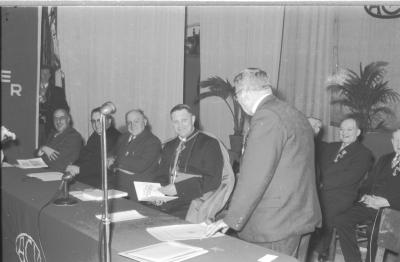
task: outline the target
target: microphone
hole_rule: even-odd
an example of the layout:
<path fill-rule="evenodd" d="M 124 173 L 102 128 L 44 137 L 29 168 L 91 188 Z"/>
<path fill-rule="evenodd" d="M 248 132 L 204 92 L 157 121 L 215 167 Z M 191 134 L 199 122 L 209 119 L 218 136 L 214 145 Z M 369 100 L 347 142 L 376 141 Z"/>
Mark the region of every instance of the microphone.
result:
<path fill-rule="evenodd" d="M 112 114 L 116 112 L 116 108 L 114 104 L 110 101 L 105 103 L 101 106 L 100 111 L 103 115 L 108 115 Z"/>
<path fill-rule="evenodd" d="M 61 186 L 63 190 L 63 194 L 61 198 L 55 200 L 53 203 L 58 206 L 69 206 L 73 205 L 77 203 L 77 200 L 73 198 L 70 198 L 69 193 L 69 189 L 68 184 L 74 177 L 74 175 L 69 172 L 66 172 L 62 177 L 62 183 L 60 187 L 61 189 Z"/>

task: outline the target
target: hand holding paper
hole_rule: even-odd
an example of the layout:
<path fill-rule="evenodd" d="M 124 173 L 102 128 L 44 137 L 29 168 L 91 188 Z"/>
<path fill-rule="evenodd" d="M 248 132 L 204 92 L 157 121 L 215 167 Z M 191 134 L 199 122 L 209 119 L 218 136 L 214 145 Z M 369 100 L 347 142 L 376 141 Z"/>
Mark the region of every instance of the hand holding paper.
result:
<path fill-rule="evenodd" d="M 139 201 L 146 201 L 150 202 L 157 201 L 162 201 L 166 202 L 177 198 L 178 197 L 172 196 L 167 196 L 160 192 L 159 190 L 161 187 L 160 183 L 155 183 L 141 182 L 135 181 L 134 184 L 138 200 Z"/>

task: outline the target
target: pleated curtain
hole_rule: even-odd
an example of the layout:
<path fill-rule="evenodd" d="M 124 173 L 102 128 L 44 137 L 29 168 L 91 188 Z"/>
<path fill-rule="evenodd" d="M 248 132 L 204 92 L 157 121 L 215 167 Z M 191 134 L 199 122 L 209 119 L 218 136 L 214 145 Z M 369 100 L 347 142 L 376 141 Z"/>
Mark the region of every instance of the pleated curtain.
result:
<path fill-rule="evenodd" d="M 111 100 L 117 107 L 115 118 L 116 126 L 123 129 L 125 125 L 125 113 L 129 110 L 140 107 L 148 117 L 154 133 L 163 141 L 175 135 L 170 123 L 169 111 L 175 104 L 183 102 L 183 72 L 185 8 L 177 6 L 171 7 L 58 7 L 58 26 L 61 62 L 66 79 L 66 89 L 67 99 L 70 106 L 75 128 L 86 138 L 91 134 L 92 128 L 89 120 L 91 109 Z"/>

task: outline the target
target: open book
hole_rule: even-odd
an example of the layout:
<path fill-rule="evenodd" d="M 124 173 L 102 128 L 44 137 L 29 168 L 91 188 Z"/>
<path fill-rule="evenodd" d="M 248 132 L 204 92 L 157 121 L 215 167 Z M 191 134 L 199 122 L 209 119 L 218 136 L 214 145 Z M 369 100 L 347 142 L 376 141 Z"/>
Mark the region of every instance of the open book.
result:
<path fill-rule="evenodd" d="M 18 164 L 17 166 L 20 168 L 24 169 L 35 168 L 43 168 L 48 167 L 46 163 L 44 162 L 42 158 L 33 158 L 31 159 L 19 159 L 17 160 Z"/>
<path fill-rule="evenodd" d="M 133 259 L 137 261 L 144 262 L 177 262 L 182 261 L 204 254 L 208 252 L 207 250 L 202 248 L 184 244 L 176 242 L 162 242 L 160 243 L 132 250 L 119 253 L 119 255 Z"/>
<path fill-rule="evenodd" d="M 135 190 L 137 195 L 138 201 L 146 201 L 150 202 L 159 200 L 167 202 L 168 201 L 178 198 L 179 197 L 173 196 L 167 196 L 162 193 L 158 190 L 161 186 L 160 183 L 156 183 L 142 182 L 134 181 Z"/>

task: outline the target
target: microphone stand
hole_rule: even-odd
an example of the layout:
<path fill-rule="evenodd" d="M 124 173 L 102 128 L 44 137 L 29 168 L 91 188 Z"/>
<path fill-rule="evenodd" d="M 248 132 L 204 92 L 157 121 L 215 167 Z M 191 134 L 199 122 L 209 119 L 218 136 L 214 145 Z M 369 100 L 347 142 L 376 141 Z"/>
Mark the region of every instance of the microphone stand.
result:
<path fill-rule="evenodd" d="M 104 232 L 104 249 L 102 253 L 103 256 L 102 261 L 111 262 L 110 249 L 110 220 L 108 206 L 108 188 L 107 165 L 107 157 L 106 130 L 105 123 L 106 117 L 102 112 L 100 118 L 102 128 L 101 137 L 102 169 L 102 179 L 103 201 L 104 210 L 102 220 Z"/>
<path fill-rule="evenodd" d="M 53 203 L 58 206 L 69 206 L 74 205 L 78 202 L 76 199 L 72 198 L 69 197 L 69 183 L 73 178 L 73 177 L 70 173 L 66 173 L 62 178 L 63 196 L 60 198 L 55 200 Z"/>

